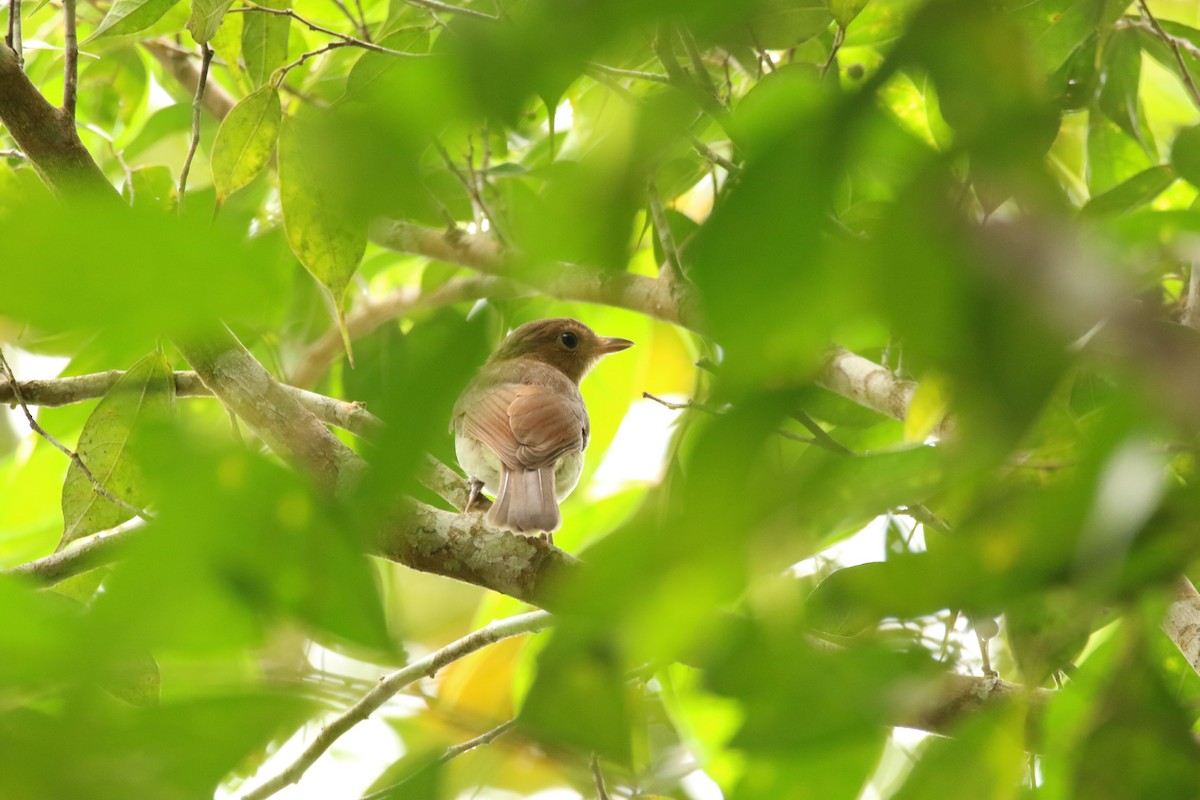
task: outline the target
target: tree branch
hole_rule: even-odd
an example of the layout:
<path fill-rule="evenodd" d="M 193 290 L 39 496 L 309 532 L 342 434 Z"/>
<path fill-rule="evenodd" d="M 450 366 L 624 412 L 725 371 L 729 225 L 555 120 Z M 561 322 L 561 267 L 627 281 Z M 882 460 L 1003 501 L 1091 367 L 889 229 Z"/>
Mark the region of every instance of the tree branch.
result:
<path fill-rule="evenodd" d="M 0 120 L 44 182 L 59 195 L 66 197 L 82 194 L 105 196 L 117 200 L 119 195 L 100 169 L 79 138 L 71 116 L 50 104 L 41 94 L 23 71 L 17 53 L 6 44 L 0 43 Z"/>
<path fill-rule="evenodd" d="M 450 233 L 401 221 L 380 220 L 371 226 L 371 239 L 381 246 L 396 251 L 418 254 L 437 260 L 469 267 L 484 273 L 507 278 L 559 299 L 605 304 L 645 313 L 652 317 L 696 331 L 702 330 L 698 302 L 691 292 L 673 290 L 666 284 L 649 277 L 623 272 L 603 272 L 590 268 L 560 264 L 541 267 L 518 267 L 512 254 L 501 250 L 496 241 L 486 234 Z"/>
<path fill-rule="evenodd" d="M 149 528 L 141 519 L 129 522 L 110 531 L 101 532 L 82 539 L 65 549 L 44 557 L 14 567 L 4 571 L 0 574 L 30 578 L 39 586 L 51 586 L 76 575 L 114 562 L 124 554 L 132 542 L 143 537 Z"/>
<path fill-rule="evenodd" d="M 200 70 L 188 52 L 162 41 L 147 41 L 141 43 L 162 65 L 189 94 L 196 95 L 200 80 Z M 217 82 L 207 86 L 203 96 L 204 108 L 218 120 L 224 119 L 236 104 L 236 99 Z"/>
<path fill-rule="evenodd" d="M 243 796 L 243 800 L 263 800 L 291 784 L 297 783 L 308 768 L 340 737 L 380 708 L 385 702 L 407 686 L 425 677 L 431 677 L 448 665 L 484 647 L 510 637 L 541 631 L 553 624 L 553 618 L 543 610 L 520 615 L 493 623 L 381 679 L 379 684 L 349 709 L 328 723 L 294 762 L 279 773 Z"/>
<path fill-rule="evenodd" d="M 378 299 L 369 299 L 346 318 L 346 326 L 352 340 L 365 337 L 387 322 L 419 312 L 483 298 L 511 298 L 528 292 L 517 287 L 507 280 L 491 276 L 483 276 L 451 281 L 428 293 L 421 293 L 416 287 L 402 287 Z M 291 374 L 290 381 L 294 386 L 310 386 L 343 351 L 342 335 L 337 326 L 332 326 L 323 336 L 307 348 L 300 358 L 300 364 Z"/>
<path fill-rule="evenodd" d="M 206 339 L 180 339 L 175 343 L 204 383 L 223 403 L 248 424 L 271 449 L 302 471 L 314 476 L 318 484 L 341 493 L 352 487 L 365 466 L 365 462 L 337 438 L 290 393 L 285 390 L 226 328 L 213 330 Z"/>

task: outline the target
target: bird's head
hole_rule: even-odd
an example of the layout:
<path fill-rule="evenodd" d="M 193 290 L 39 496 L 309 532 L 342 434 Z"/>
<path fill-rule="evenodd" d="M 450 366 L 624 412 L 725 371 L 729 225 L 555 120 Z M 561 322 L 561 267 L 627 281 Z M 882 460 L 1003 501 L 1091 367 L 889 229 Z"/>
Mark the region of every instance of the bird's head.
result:
<path fill-rule="evenodd" d="M 512 331 L 491 358 L 492 363 L 511 359 L 532 358 L 556 368 L 578 384 L 595 363 L 604 356 L 633 346 L 633 342 L 620 338 L 599 336 L 586 325 L 572 318 L 553 318 L 528 322 Z"/>

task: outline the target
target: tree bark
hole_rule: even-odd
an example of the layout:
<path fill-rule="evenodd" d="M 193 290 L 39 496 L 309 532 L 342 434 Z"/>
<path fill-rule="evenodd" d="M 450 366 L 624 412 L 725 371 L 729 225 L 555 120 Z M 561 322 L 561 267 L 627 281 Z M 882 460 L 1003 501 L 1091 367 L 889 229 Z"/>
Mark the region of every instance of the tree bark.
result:
<path fill-rule="evenodd" d="M 73 119 L 61 109 L 55 107 L 44 98 L 21 68 L 15 51 L 0 41 L 0 120 L 46 184 L 62 197 L 93 196 L 118 198 L 116 191 L 84 146 L 77 133 Z"/>

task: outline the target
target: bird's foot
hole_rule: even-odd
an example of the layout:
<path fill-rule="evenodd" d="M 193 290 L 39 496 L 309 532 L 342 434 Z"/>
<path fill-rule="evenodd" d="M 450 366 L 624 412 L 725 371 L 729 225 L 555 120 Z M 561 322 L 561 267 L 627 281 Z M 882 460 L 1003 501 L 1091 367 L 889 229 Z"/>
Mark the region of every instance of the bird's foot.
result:
<path fill-rule="evenodd" d="M 478 500 L 484 486 L 483 482 L 477 479 L 470 479 L 469 486 L 469 492 L 467 500 L 463 510 L 467 512 L 471 510 L 473 506 Z"/>
<path fill-rule="evenodd" d="M 549 546 L 554 546 L 553 533 L 548 532 L 544 532 L 539 534 L 537 538 L 542 541 L 546 541 Z"/>

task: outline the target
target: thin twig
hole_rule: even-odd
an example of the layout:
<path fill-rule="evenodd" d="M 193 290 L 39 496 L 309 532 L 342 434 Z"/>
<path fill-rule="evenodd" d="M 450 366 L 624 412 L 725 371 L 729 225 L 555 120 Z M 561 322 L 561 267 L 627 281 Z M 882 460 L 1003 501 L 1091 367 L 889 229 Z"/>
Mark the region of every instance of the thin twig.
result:
<path fill-rule="evenodd" d="M 700 139 L 694 135 L 689 134 L 688 138 L 691 145 L 697 152 L 708 160 L 721 167 L 731 174 L 735 175 L 741 172 L 742 168 L 737 164 L 713 150 L 705 143 Z"/>
<path fill-rule="evenodd" d="M 677 25 L 676 30 L 685 47 L 695 73 L 697 82 L 703 90 L 713 97 L 719 104 L 723 104 L 722 96 L 711 76 L 705 63 L 701 52 L 693 34 L 686 26 Z"/>
<path fill-rule="evenodd" d="M 404 0 L 411 5 L 425 8 L 434 11 L 439 11 L 445 13 L 464 15 L 495 22 L 499 21 L 499 17 L 472 9 L 452 5 L 436 0 Z"/>
<path fill-rule="evenodd" d="M 360 31 L 364 40 L 371 41 L 372 39 L 364 8 L 363 7 L 362 0 L 355 0 L 355 5 L 361 24 Z"/>
<path fill-rule="evenodd" d="M 509 720 L 474 738 L 460 744 L 449 747 L 430 766 L 441 766 L 454 758 L 478 747 L 488 744 L 510 729 L 517 723 L 515 718 Z M 406 779 L 365 796 L 360 800 L 383 800 L 391 795 L 401 786 L 408 782 L 412 776 Z"/>
<path fill-rule="evenodd" d="M 278 88 L 288 88 L 283 86 L 283 82 L 290 71 L 301 66 L 309 60 L 313 58 L 336 49 L 353 46 L 353 43 L 341 40 L 337 40 L 311 51 L 307 51 L 294 60 L 276 69 L 273 73 L 271 79 L 271 84 Z"/>
<path fill-rule="evenodd" d="M 798 422 L 811 432 L 819 445 L 828 450 L 840 455 L 855 456 L 855 452 L 846 447 L 831 436 L 810 416 L 802 410 L 798 410 L 791 413 L 792 418 Z"/>
<path fill-rule="evenodd" d="M 552 624 L 553 617 L 545 611 L 537 611 L 508 618 L 491 624 L 381 679 L 377 685 L 348 710 L 329 722 L 297 758 L 283 770 L 253 790 L 243 796 L 242 800 L 264 800 L 289 785 L 297 783 L 310 766 L 340 737 L 380 708 L 385 702 L 407 686 L 425 677 L 431 677 L 448 665 L 484 647 L 513 636 L 541 631 Z"/>
<path fill-rule="evenodd" d="M 68 118 L 73 120 L 76 115 L 78 71 L 78 60 L 79 52 L 76 25 L 76 0 L 63 0 L 64 30 L 64 70 L 63 111 Z"/>
<path fill-rule="evenodd" d="M 607 792 L 603 775 L 598 756 L 594 751 L 590 761 L 590 768 L 594 781 L 597 792 L 597 796 L 598 800 L 609 800 L 609 796 Z"/>
<path fill-rule="evenodd" d="M 825 76 L 834 62 L 845 38 L 845 28 L 839 24 L 835 33 L 834 40 L 829 55 L 821 69 L 821 75 Z"/>
<path fill-rule="evenodd" d="M 337 38 L 346 44 L 338 46 L 352 45 L 375 52 L 404 57 L 428 57 L 428 54 L 412 53 L 396 50 L 386 47 L 324 27 L 301 16 L 291 9 L 278 9 L 262 6 L 249 0 L 241 0 L 246 4 L 245 8 L 230 9 L 231 12 L 259 12 L 292 18 L 310 29 Z"/>
<path fill-rule="evenodd" d="M 4 158 L 27 159 L 27 156 L 21 151 L 17 149 L 0 149 L 0 158 Z"/>
<path fill-rule="evenodd" d="M 6 36 L 6 44 L 16 53 L 18 68 L 24 68 L 22 23 L 21 12 L 21 0 L 9 0 L 9 11 L 8 28 Z"/>
<path fill-rule="evenodd" d="M 0 370 L 11 387 L 14 398 L 21 409 L 30 428 L 37 434 L 63 453 L 77 466 L 92 485 L 94 491 L 101 496 L 142 519 L 149 521 L 153 517 L 148 512 L 133 505 L 109 492 L 89 469 L 77 452 L 65 446 L 38 423 L 25 402 L 21 387 L 2 350 L 0 350 Z"/>
<path fill-rule="evenodd" d="M 595 62 L 588 62 L 587 67 L 588 72 L 601 72 L 616 77 L 621 77 L 664 84 L 668 84 L 672 81 L 668 76 L 651 72 L 619 68 Z"/>
<path fill-rule="evenodd" d="M 1142 15 L 1152 28 L 1155 34 L 1165 42 L 1171 50 L 1180 70 L 1182 79 L 1194 104 L 1200 109 L 1200 93 L 1183 58 L 1179 43 L 1176 38 L 1169 35 L 1150 11 L 1145 0 L 1138 0 L 1138 5 Z"/>
<path fill-rule="evenodd" d="M 433 140 L 434 146 L 449 169 L 466 190 L 472 201 L 488 221 L 491 234 L 501 246 L 506 245 L 506 240 L 499 228 L 496 215 L 491 211 L 489 204 L 483 197 L 477 185 L 456 165 L 448 152 L 436 136 Z"/>
<path fill-rule="evenodd" d="M 663 399 L 649 392 L 643 391 L 642 394 L 643 399 L 648 399 L 657 403 L 670 410 L 684 410 L 693 409 L 716 415 L 722 413 L 705 405 L 691 400 L 681 403 L 677 403 Z"/>
<path fill-rule="evenodd" d="M 354 15 L 342 0 L 331 0 L 336 7 L 344 14 L 351 23 L 359 32 L 364 40 L 369 40 L 369 36 L 366 30 L 365 21 L 361 21 L 357 18 Z"/>
<path fill-rule="evenodd" d="M 193 159 L 199 144 L 201 120 L 203 108 L 203 100 L 208 78 L 209 70 L 214 52 L 207 42 L 201 42 L 201 63 L 198 82 L 193 102 L 192 128 L 190 145 L 180 174 L 178 190 L 178 206 L 182 208 L 184 200 L 187 181 Z"/>
<path fill-rule="evenodd" d="M 683 267 L 679 251 L 669 224 L 664 207 L 653 176 L 647 183 L 646 193 L 651 220 L 663 252 L 663 263 L 658 277 L 671 283 L 675 283 L 684 278 Z"/>

